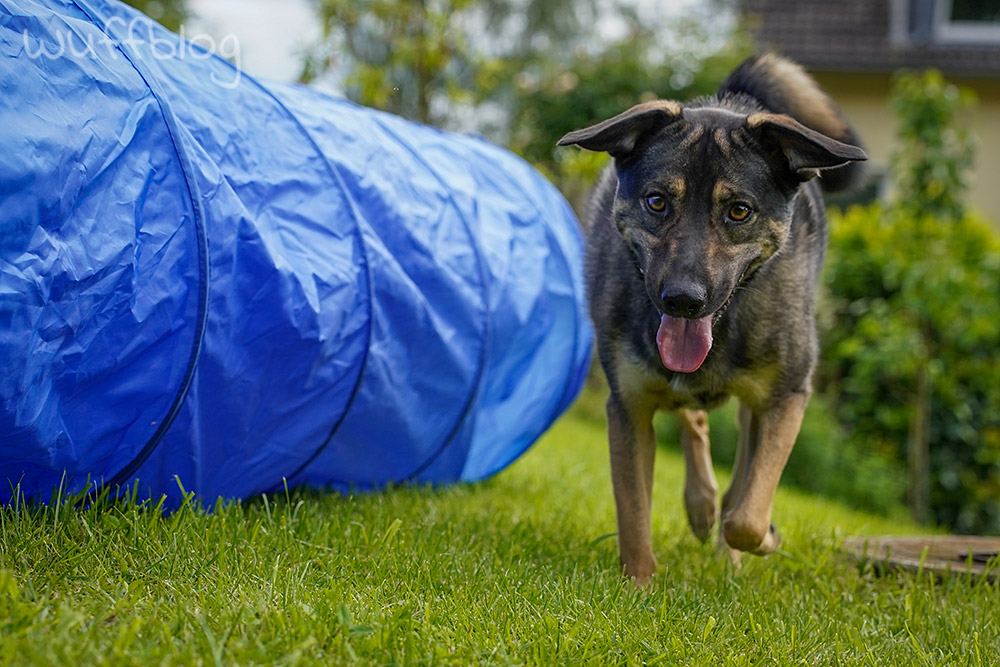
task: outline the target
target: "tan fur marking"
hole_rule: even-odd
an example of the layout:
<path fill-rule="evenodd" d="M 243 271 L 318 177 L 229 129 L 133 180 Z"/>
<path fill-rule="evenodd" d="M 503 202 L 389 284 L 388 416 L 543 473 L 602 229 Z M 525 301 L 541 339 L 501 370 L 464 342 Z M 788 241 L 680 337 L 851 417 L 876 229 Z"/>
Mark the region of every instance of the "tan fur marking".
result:
<path fill-rule="evenodd" d="M 746 126 L 751 129 L 755 129 L 766 123 L 772 123 L 781 124 L 794 129 L 798 124 L 794 119 L 786 115 L 780 114 L 764 113 L 760 112 L 751 114 L 747 117 Z"/>
<path fill-rule="evenodd" d="M 706 251 L 708 262 L 708 267 L 714 281 L 721 273 L 719 268 L 728 266 L 735 260 L 738 255 L 738 249 L 731 244 L 723 242 L 721 238 L 722 232 L 716 231 L 706 245 Z"/>
<path fill-rule="evenodd" d="M 710 447 L 708 418 L 705 411 L 680 409 L 676 413 L 678 422 L 681 427 L 680 432 L 686 467 L 684 495 L 685 507 L 692 530 L 701 541 L 706 541 L 715 522 L 716 515 L 718 486 L 712 466 Z"/>
<path fill-rule="evenodd" d="M 778 366 L 768 366 L 749 373 L 741 373 L 732 380 L 727 388 L 744 403 L 755 409 L 759 409 L 769 398 L 778 376 Z"/>
<path fill-rule="evenodd" d="M 846 122 L 840 118 L 835 105 L 816 83 L 799 65 L 773 54 L 768 54 L 761 57 L 759 62 L 775 79 L 774 83 L 779 86 L 789 105 L 792 116 L 800 119 L 813 129 L 834 138 L 842 138 L 847 132 Z"/>
<path fill-rule="evenodd" d="M 764 247 L 764 256 L 769 257 L 773 255 L 784 243 L 790 231 L 787 225 L 780 220 L 775 218 L 768 218 L 766 220 L 770 233 L 768 241 L 773 241 L 773 243 L 766 243 Z"/>
<path fill-rule="evenodd" d="M 649 110 L 659 109 L 672 116 L 680 116 L 682 113 L 682 107 L 680 103 L 670 100 L 656 99 L 658 100 L 652 100 L 638 104 L 633 107 L 626 113 L 637 112 L 643 112 Z"/>
<path fill-rule="evenodd" d="M 746 149 L 749 144 L 745 132 L 739 131 L 730 133 L 730 138 L 737 149 Z"/>
<path fill-rule="evenodd" d="M 686 193 L 686 183 L 685 179 L 679 177 L 671 180 L 667 185 L 667 191 L 672 197 L 679 200 L 683 199 Z"/>
<path fill-rule="evenodd" d="M 720 202 L 733 196 L 736 194 L 736 190 L 730 184 L 720 181 L 715 184 L 713 191 L 713 197 L 715 202 Z"/>
<path fill-rule="evenodd" d="M 727 132 L 722 128 L 716 128 L 713 132 L 713 138 L 725 157 L 730 159 L 732 156 L 732 147 L 729 140 Z"/>
<path fill-rule="evenodd" d="M 677 152 L 681 152 L 689 150 L 704 134 L 705 128 L 701 126 L 695 126 L 689 134 L 680 143 L 677 148 Z"/>
<path fill-rule="evenodd" d="M 640 365 L 630 359 L 620 347 L 615 350 L 617 373 L 616 377 L 619 393 L 627 404 L 644 404 L 648 402 L 651 408 L 658 407 L 660 401 L 656 398 L 649 398 L 650 393 L 655 396 L 655 392 L 664 390 L 664 384 L 661 378 L 649 372 L 644 366 Z"/>
<path fill-rule="evenodd" d="M 788 395 L 779 403 L 757 412 L 742 403 L 740 411 L 741 432 L 730 490 L 726 492 L 723 502 L 721 533 L 729 547 L 762 555 L 775 551 L 781 544 L 780 535 L 770 527 L 774 494 L 799 430 L 808 398 L 808 392 Z"/>

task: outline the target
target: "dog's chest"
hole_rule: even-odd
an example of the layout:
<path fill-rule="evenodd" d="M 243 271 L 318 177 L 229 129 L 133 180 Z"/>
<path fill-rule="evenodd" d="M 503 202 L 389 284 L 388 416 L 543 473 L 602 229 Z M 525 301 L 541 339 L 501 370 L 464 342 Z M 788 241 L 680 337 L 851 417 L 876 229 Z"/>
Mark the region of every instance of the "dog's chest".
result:
<path fill-rule="evenodd" d="M 713 373 L 702 370 L 692 374 L 668 373 L 651 370 L 647 364 L 621 359 L 616 368 L 617 385 L 620 393 L 628 402 L 651 403 L 662 410 L 695 409 L 710 409 L 723 403 L 729 395 L 716 380 Z"/>
<path fill-rule="evenodd" d="M 615 372 L 619 391 L 626 400 L 653 404 L 660 409 L 671 411 L 681 409 L 711 409 L 722 404 L 731 396 L 735 396 L 747 405 L 757 406 L 766 402 L 771 395 L 777 376 L 777 365 L 767 365 L 756 368 L 739 370 L 727 366 L 719 367 L 711 357 L 699 371 L 690 374 L 672 373 L 629 358 L 628 354 L 622 354 L 618 360 Z"/>

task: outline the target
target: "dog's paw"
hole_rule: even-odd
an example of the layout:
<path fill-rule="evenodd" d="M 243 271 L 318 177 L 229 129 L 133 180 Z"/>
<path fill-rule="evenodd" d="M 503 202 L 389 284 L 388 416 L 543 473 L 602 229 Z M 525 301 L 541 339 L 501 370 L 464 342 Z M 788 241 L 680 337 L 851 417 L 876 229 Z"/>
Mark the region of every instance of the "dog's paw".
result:
<path fill-rule="evenodd" d="M 652 573 L 644 576 L 637 576 L 631 578 L 632 584 L 638 589 L 643 590 L 647 588 L 651 582 L 652 578 Z"/>
<path fill-rule="evenodd" d="M 715 525 L 717 509 L 714 495 L 710 497 L 692 497 L 685 493 L 685 507 L 690 527 L 695 536 L 702 542 L 707 542 Z"/>
<path fill-rule="evenodd" d="M 774 525 L 770 523 L 768 531 L 760 546 L 752 551 L 755 555 L 763 556 L 772 553 L 778 549 L 782 542 L 781 536 Z"/>
<path fill-rule="evenodd" d="M 781 544 L 781 537 L 773 524 L 768 524 L 765 530 L 760 524 L 754 525 L 738 521 L 733 517 L 726 517 L 723 521 L 721 532 L 727 545 L 740 551 L 748 552 L 762 556 L 769 554 L 778 549 Z"/>
<path fill-rule="evenodd" d="M 649 556 L 631 561 L 627 561 L 623 560 L 621 564 L 624 575 L 632 580 L 633 584 L 638 588 L 643 589 L 649 585 L 651 579 L 657 568 L 657 564 L 655 559 L 650 554 Z"/>
<path fill-rule="evenodd" d="M 690 527 L 699 540 L 705 542 L 709 538 L 716 521 L 718 509 L 717 500 L 717 487 L 714 480 L 701 480 L 690 475 L 686 478 L 684 493 L 684 504 Z"/>
<path fill-rule="evenodd" d="M 652 578 L 655 573 L 655 567 L 651 570 L 645 570 L 632 574 L 625 570 L 625 575 L 637 589 L 644 589 L 648 587 L 652 580 Z"/>

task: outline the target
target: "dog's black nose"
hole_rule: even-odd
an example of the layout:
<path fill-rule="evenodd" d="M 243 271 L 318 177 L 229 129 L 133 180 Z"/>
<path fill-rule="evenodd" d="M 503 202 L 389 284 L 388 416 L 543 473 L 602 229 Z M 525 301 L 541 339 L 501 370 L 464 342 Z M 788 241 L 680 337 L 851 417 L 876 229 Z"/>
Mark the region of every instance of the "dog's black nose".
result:
<path fill-rule="evenodd" d="M 692 283 L 673 283 L 665 286 L 661 295 L 664 313 L 673 317 L 696 318 L 702 316 L 706 303 L 706 296 L 705 289 Z"/>

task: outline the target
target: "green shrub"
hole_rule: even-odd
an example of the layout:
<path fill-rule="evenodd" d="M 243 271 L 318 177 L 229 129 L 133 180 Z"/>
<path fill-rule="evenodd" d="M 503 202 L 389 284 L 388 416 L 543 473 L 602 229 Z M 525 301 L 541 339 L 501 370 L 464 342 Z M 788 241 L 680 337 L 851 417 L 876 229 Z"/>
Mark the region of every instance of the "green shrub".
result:
<path fill-rule="evenodd" d="M 836 325 L 826 331 L 819 384 L 831 399 L 838 421 L 848 429 L 848 443 L 894 459 L 900 469 L 914 461 L 910 449 L 926 442 L 927 458 L 926 472 L 911 466 L 911 500 L 921 481 L 913 476 L 926 473 L 930 518 L 961 532 L 1000 532 L 1000 239 L 988 224 L 968 214 L 959 219 L 911 215 L 903 208 L 874 205 L 831 215 L 831 245 L 825 273 L 825 318 Z"/>
<path fill-rule="evenodd" d="M 973 91 L 947 83 L 940 71 L 932 69 L 919 74 L 903 71 L 895 77 L 891 105 L 899 120 L 899 144 L 892 156 L 891 167 L 895 188 L 894 205 L 920 215 L 951 220 L 961 219 L 965 213 L 965 197 L 969 184 L 966 177 L 974 159 L 974 141 L 966 127 L 957 121 L 964 112 L 975 105 L 976 99 Z"/>
<path fill-rule="evenodd" d="M 828 324 L 819 384 L 830 397 L 839 422 L 848 429 L 848 441 L 895 460 L 897 468 L 906 471 L 908 504 L 915 519 L 935 521 L 959 532 L 1000 532 L 1000 239 L 990 226 L 966 211 L 964 200 L 973 153 L 973 139 L 962 127 L 961 116 L 974 102 L 974 95 L 946 82 L 939 72 L 932 70 L 919 74 L 903 73 L 896 77 L 891 103 L 899 121 L 899 143 L 890 166 L 894 189 L 889 206 L 874 205 L 831 215 L 831 237 L 825 279 L 828 298 L 822 310 Z"/>

